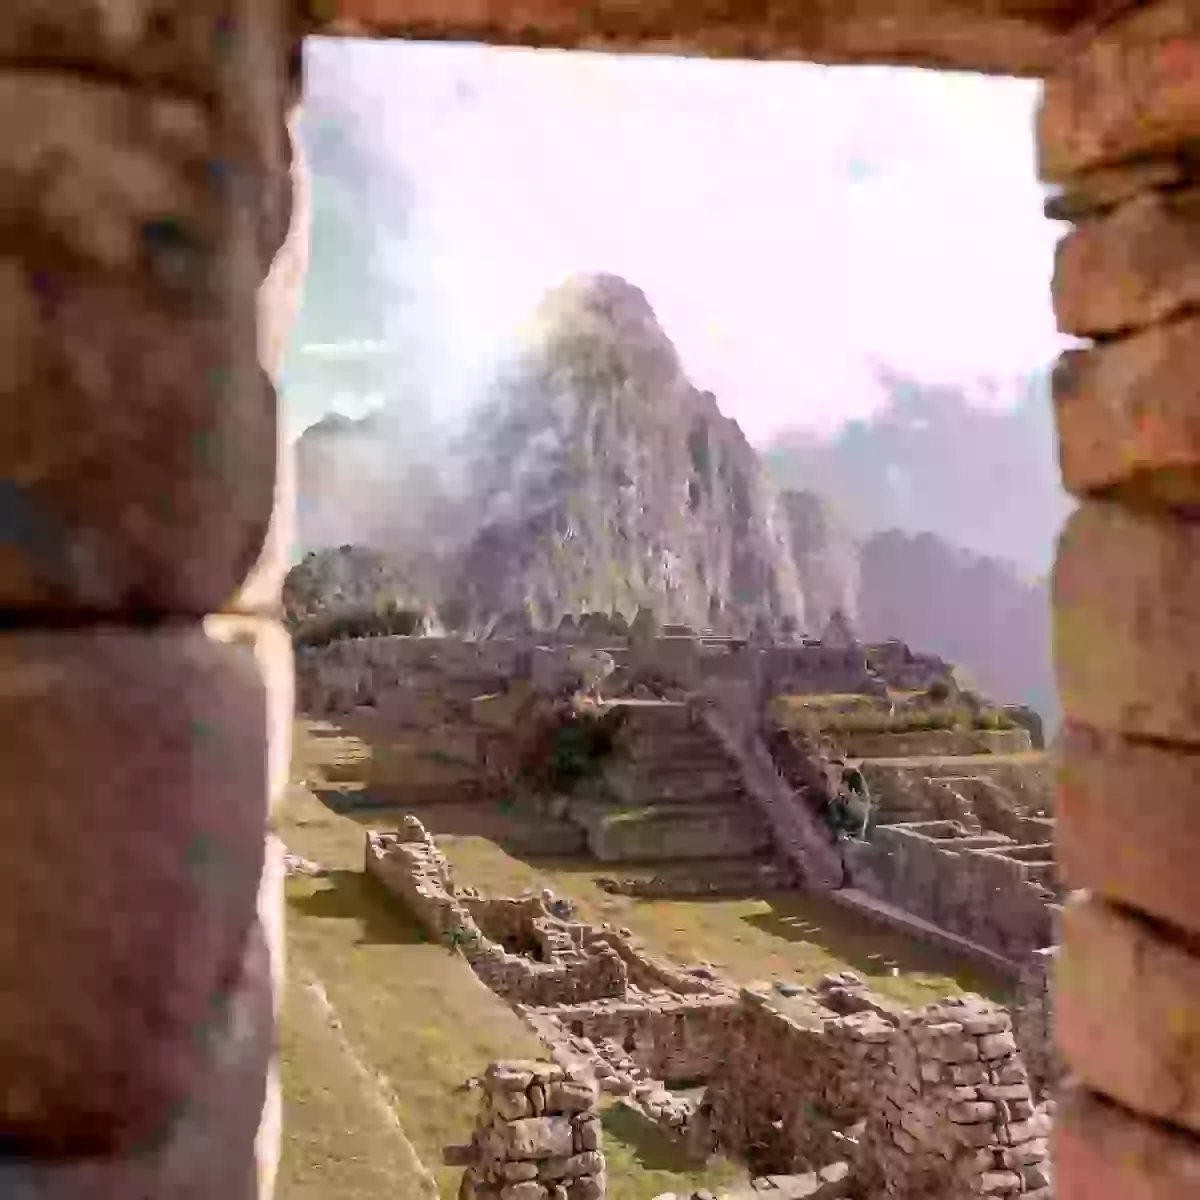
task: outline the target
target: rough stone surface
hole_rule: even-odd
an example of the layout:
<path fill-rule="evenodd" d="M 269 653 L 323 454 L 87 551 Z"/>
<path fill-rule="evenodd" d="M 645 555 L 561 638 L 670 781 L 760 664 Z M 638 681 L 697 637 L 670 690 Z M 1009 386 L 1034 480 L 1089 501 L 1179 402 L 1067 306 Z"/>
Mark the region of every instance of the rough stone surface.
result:
<path fill-rule="evenodd" d="M 1164 505 L 1194 505 L 1200 498 L 1200 427 L 1196 415 L 1196 380 L 1200 367 L 1200 318 L 1185 316 L 1171 323 L 1146 329 L 1121 340 L 1083 350 L 1066 350 L 1056 365 L 1052 380 L 1064 487 L 1079 497 L 1111 491 L 1127 499 Z"/>
<path fill-rule="evenodd" d="M 1114 334 L 1163 322 L 1195 308 L 1200 297 L 1200 282 L 1193 267 L 1200 256 L 1200 190 L 1190 188 L 1171 192 L 1146 191 L 1135 196 L 1107 216 L 1083 222 L 1058 244 L 1053 301 L 1061 331 L 1083 337 Z"/>
<path fill-rule="evenodd" d="M 597 1090 L 593 1081 L 584 1077 L 564 1079 L 564 1070 L 555 1063 L 500 1062 L 491 1064 L 481 1079 L 482 1105 L 459 1194 L 462 1200 L 555 1200 L 562 1196 L 602 1200 L 605 1193 L 605 1162 L 601 1146 Z M 509 1112 L 537 1109 L 542 1115 L 534 1117 L 510 1117 Z"/>
<path fill-rule="evenodd" d="M 259 366 L 254 338 L 254 297 L 270 252 L 229 201 L 204 181 L 226 145 L 203 106 L 178 99 L 151 99 L 112 84 L 10 72 L 0 75 L 0 111 L 11 115 L 0 172 L 0 212 L 6 225 L 36 229 L 0 263 L 0 389 L 26 402 L 5 405 L 0 420 L 0 465 L 10 537 L 0 553 L 0 602 L 15 608 L 79 609 L 113 614 L 133 608 L 199 614 L 227 606 L 260 555 L 273 506 L 277 433 L 273 393 Z M 39 239 L 56 248 L 52 267 L 27 256 L 28 243 Z"/>
<path fill-rule="evenodd" d="M 0 976 L 22 987 L 5 991 L 0 1036 L 3 1126 L 11 1137 L 82 1153 L 102 1153 L 163 1133 L 173 1106 L 204 1087 L 207 1074 L 217 1069 L 196 1033 L 211 1019 L 212 997 L 236 969 L 254 918 L 263 862 L 268 790 L 266 702 L 258 671 L 239 649 L 190 630 L 137 633 L 112 630 L 87 634 L 9 634 L 0 640 L 0 719 L 6 732 L 1 755 L 6 786 L 23 799 L 7 814 L 0 849 L 0 892 L 8 919 L 0 936 Z"/>
<path fill-rule="evenodd" d="M 1064 713 L 1070 719 L 1105 730 L 1194 744 L 1200 737 L 1200 695 L 1195 686 L 1194 663 L 1200 655 L 1200 627 L 1195 620 L 1194 597 L 1200 587 L 1200 524 L 1135 512 L 1111 502 L 1087 501 L 1071 515 L 1061 537 L 1052 580 L 1057 668 Z"/>
<path fill-rule="evenodd" d="M 1074 1073 L 1085 1083 L 1136 1111 L 1200 1133 L 1200 1075 L 1196 1063 L 1196 1047 L 1200 1042 L 1200 961 L 1189 948 L 1133 915 L 1124 913 L 1086 893 L 1078 893 L 1064 911 L 1064 939 L 1056 974 L 1056 1000 L 1059 1044 Z"/>
<path fill-rule="evenodd" d="M 1098 1197 L 1116 1196 L 1124 1200 L 1191 1200 L 1200 1190 L 1200 1141 L 1159 1123 L 1145 1121 L 1078 1086 L 1067 1086 L 1060 1094 L 1055 1127 L 1056 1200 L 1094 1200 Z"/>
<path fill-rule="evenodd" d="M 1075 53 L 1062 61 L 1046 80 L 1038 122 L 1039 169 L 1043 180 L 1062 183 L 1081 171 L 1155 153 L 1175 151 L 1181 144 L 1200 136 L 1200 73 L 1195 69 L 1200 46 L 1200 15 L 1188 0 L 1163 0 L 1131 7 L 1133 11 L 1121 12 Z"/>
<path fill-rule="evenodd" d="M 610 52 L 635 50 L 716 57 L 801 59 L 832 63 L 880 63 L 1016 75 L 1041 75 L 1052 69 L 1068 50 L 1067 35 L 1073 22 L 1088 13 L 1088 0 L 1066 0 L 1042 9 L 1017 0 L 984 4 L 969 0 L 936 0 L 917 10 L 899 9 L 892 0 L 844 5 L 823 0 L 800 12 L 781 2 L 747 9 L 734 6 L 715 10 L 686 6 L 629 8 L 607 2 L 586 13 L 545 0 L 534 5 L 496 4 L 449 9 L 429 2 L 419 7 L 396 0 L 339 0 L 322 11 L 322 28 L 343 35 L 426 36 L 431 29 L 462 40 L 552 46 Z"/>
<path fill-rule="evenodd" d="M 1074 888 L 1087 888 L 1182 928 L 1200 932 L 1200 824 L 1194 818 L 1193 798 L 1200 793 L 1200 754 L 1190 748 L 1137 740 L 1068 723 L 1062 731 L 1060 747 L 1058 852 L 1065 882 Z"/>

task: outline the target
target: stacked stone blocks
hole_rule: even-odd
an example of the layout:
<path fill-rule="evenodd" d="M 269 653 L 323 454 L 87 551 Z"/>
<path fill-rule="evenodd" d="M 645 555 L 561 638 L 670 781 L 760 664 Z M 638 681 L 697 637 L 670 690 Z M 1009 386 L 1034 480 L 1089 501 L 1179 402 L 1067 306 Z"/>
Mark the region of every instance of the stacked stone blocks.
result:
<path fill-rule="evenodd" d="M 482 1109 L 459 1193 L 459 1200 L 605 1200 L 606 1178 L 597 1092 L 594 1083 L 581 1076 L 570 1077 L 558 1064 L 514 1061 L 491 1064 L 481 1081 Z"/>

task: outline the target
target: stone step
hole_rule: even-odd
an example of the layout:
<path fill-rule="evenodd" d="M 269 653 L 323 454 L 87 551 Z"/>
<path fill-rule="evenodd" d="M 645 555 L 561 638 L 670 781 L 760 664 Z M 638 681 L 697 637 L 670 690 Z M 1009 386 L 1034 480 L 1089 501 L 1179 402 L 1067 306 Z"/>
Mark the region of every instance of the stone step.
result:
<path fill-rule="evenodd" d="M 678 701 L 636 700 L 614 700 L 602 706 L 606 709 L 619 709 L 624 713 L 626 731 L 641 733 L 652 733 L 687 732 L 693 729 L 692 709 L 686 704 Z"/>
<path fill-rule="evenodd" d="M 618 800 L 625 804 L 647 804 L 653 802 L 679 803 L 715 801 L 733 801 L 745 795 L 740 774 L 728 764 L 713 768 L 674 763 L 668 770 L 645 765 L 619 762 L 608 763 L 604 771 L 605 782 Z"/>
<path fill-rule="evenodd" d="M 728 763 L 728 757 L 712 738 L 697 730 L 635 731 L 622 730 L 615 740 L 615 749 L 623 757 L 633 762 L 664 763 L 701 761 L 711 763 Z"/>
<path fill-rule="evenodd" d="M 792 871 L 771 855 L 704 859 L 702 863 L 673 861 L 638 863 L 635 874 L 600 881 L 604 890 L 637 898 L 685 898 L 695 896 L 758 896 L 766 892 L 791 889 L 795 884 Z"/>
<path fill-rule="evenodd" d="M 664 804 L 616 811 L 592 806 L 581 806 L 572 815 L 587 831 L 589 848 L 597 859 L 604 862 L 660 862 L 666 860 L 702 860 L 760 856 L 768 851 L 771 843 L 770 832 L 762 818 L 745 804 Z"/>

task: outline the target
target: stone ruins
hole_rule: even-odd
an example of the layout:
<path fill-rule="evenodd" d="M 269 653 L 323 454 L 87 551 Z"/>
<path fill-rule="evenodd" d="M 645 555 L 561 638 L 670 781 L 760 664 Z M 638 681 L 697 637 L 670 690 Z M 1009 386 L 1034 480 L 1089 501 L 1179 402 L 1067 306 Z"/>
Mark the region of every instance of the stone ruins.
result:
<path fill-rule="evenodd" d="M 478 640 L 389 636 L 347 639 L 297 651 L 297 691 L 304 712 L 410 738 L 416 747 L 402 787 L 364 788 L 351 801 L 414 808 L 445 803 L 502 803 L 509 807 L 514 840 L 525 852 L 585 856 L 613 864 L 651 863 L 664 868 L 660 889 L 673 892 L 759 890 L 799 884 L 827 891 L 837 902 L 1019 975 L 1030 955 L 1054 943 L 1061 898 L 1055 866 L 1050 766 L 1025 721 L 958 689 L 951 665 L 894 641 L 875 646 L 729 639 L 635 621 L 632 629 L 592 615 L 549 634 Z M 838 837 L 830 815 L 844 811 L 861 813 Z M 528 765 L 537 756 L 554 769 L 535 778 Z M 654 880 L 627 885 L 617 877 L 612 887 L 654 890 Z"/>
<path fill-rule="evenodd" d="M 471 1146 L 449 1151 L 466 1165 L 461 1200 L 599 1200 L 604 1194 L 603 1151 L 595 1113 L 596 1095 L 608 1094 L 702 1160 L 718 1151 L 747 1164 L 758 1176 L 754 1190 L 788 1200 L 843 1197 L 1050 1197 L 1046 1139 L 1052 1106 L 1029 1076 L 1008 1011 L 978 997 L 947 1000 L 911 1012 L 873 995 L 853 973 L 825 977 L 815 988 L 733 987 L 710 968 L 680 969 L 655 959 L 625 931 L 575 921 L 552 896 L 486 897 L 455 883 L 444 857 L 419 820 L 409 817 L 395 833 L 367 833 L 366 871 L 410 909 L 428 936 L 460 949 L 479 978 L 508 1001 L 548 1048 L 551 1064 L 496 1064 L 483 1077 L 484 1112 Z"/>
<path fill-rule="evenodd" d="M 418 816 L 366 835 L 365 871 L 414 914 L 427 936 L 460 952 L 482 982 L 509 1003 L 543 1042 L 553 1065 L 496 1065 L 485 1080 L 480 1131 L 466 1150 L 463 1199 L 563 1200 L 604 1195 L 603 1147 L 575 1141 L 580 1112 L 552 1111 L 544 1077 L 609 1096 L 702 1161 L 717 1151 L 747 1165 L 756 1177 L 754 1195 L 921 1198 L 1051 1196 L 1046 1136 L 1061 1072 L 1049 1041 L 1048 971 L 1060 909 L 1047 764 L 1030 726 L 957 687 L 951 665 L 895 642 L 862 647 L 838 633 L 835 647 L 816 640 L 728 639 L 654 625 L 644 613 L 630 628 L 593 615 L 546 633 L 476 640 L 385 636 L 335 641 L 298 652 L 298 689 L 309 711 L 367 731 L 407 732 L 418 752 L 404 782 L 350 796 L 362 806 L 505 805 L 523 851 L 587 857 L 614 865 L 610 890 L 673 896 L 813 887 L 862 916 L 939 944 L 1013 978 L 1012 1011 L 975 996 L 908 1011 L 875 995 L 853 974 L 826 977 L 815 987 L 737 987 L 706 965 L 683 969 L 654 957 L 625 930 L 580 921 L 553 895 L 487 896 L 454 880 L 448 862 Z M 855 812 L 848 832 L 830 818 L 837 811 Z M 619 877 L 622 865 L 642 867 L 635 882 Z"/>
<path fill-rule="evenodd" d="M 605 1200 L 605 1162 L 600 1150 L 602 1133 L 597 1107 L 598 1096 L 594 1081 L 550 1063 L 503 1062 L 491 1065 L 481 1081 L 482 1105 L 478 1128 L 467 1153 L 467 1164 L 460 1193 L 461 1200 Z"/>

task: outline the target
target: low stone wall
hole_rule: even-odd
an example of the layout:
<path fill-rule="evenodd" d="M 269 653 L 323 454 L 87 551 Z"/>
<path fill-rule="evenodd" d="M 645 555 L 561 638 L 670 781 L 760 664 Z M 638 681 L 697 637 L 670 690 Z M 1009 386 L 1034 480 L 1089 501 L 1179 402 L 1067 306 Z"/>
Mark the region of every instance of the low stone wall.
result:
<path fill-rule="evenodd" d="M 731 1027 L 736 1020 L 740 1004 L 735 994 L 678 996 L 663 993 L 622 1001 L 599 1001 L 538 1011 L 539 1029 L 559 1043 L 581 1038 L 597 1048 L 597 1073 L 602 1085 L 615 1094 L 630 1094 L 639 1080 L 632 1075 L 623 1080 L 614 1066 L 614 1060 L 627 1057 L 643 1075 L 676 1087 L 698 1086 L 712 1078 L 731 1041 Z"/>
<path fill-rule="evenodd" d="M 857 848 L 855 883 L 861 891 L 1016 962 L 1026 959 L 1034 950 L 1055 942 L 1059 907 L 1055 890 L 1057 883 L 1053 846 L 1021 845 L 999 834 L 973 834 L 955 821 L 937 821 L 875 827 L 870 844 Z"/>
<path fill-rule="evenodd" d="M 448 864 L 420 822 L 410 816 L 399 832 L 391 834 L 369 831 L 366 836 L 365 872 L 403 900 L 430 938 L 445 941 L 454 936 L 476 975 L 493 991 L 513 1003 L 551 1005 L 609 996 L 625 996 L 628 986 L 628 973 L 621 955 L 604 939 L 596 940 L 587 926 L 557 920 L 536 901 L 529 902 L 541 911 L 534 934 L 550 961 L 537 962 L 522 954 L 514 954 L 484 933 L 471 910 L 484 902 L 457 893 L 450 880 Z M 494 908 L 486 913 L 489 919 L 496 916 Z M 534 910 L 518 907 L 527 914 Z"/>
<path fill-rule="evenodd" d="M 736 993 L 710 970 L 677 968 L 646 955 L 623 932 L 558 918 L 537 897 L 485 898 L 453 886 L 446 861 L 418 820 L 408 817 L 399 833 L 367 835 L 367 871 L 405 900 L 431 937 L 461 931 L 463 952 L 482 981 L 509 1001 L 550 1049 L 556 1066 L 509 1065 L 489 1073 L 484 1121 L 474 1143 L 461 1195 L 477 1200 L 567 1200 L 602 1196 L 603 1172 L 579 1127 L 587 1123 L 584 1109 L 555 1109 L 551 1084 L 579 1084 L 553 1094 L 608 1091 L 701 1159 L 718 1150 L 778 1177 L 846 1164 L 862 1194 L 908 1200 L 953 1200 L 972 1195 L 1048 1199 L 1047 1118 L 1033 1100 L 1043 1075 L 1045 970 L 1027 982 L 1019 1044 L 1007 1011 L 977 997 L 946 1001 L 913 1013 L 876 998 L 849 972 L 781 996 L 748 988 Z M 1018 857 L 1042 852 L 994 837 L 983 839 Z M 1037 1064 L 1033 1086 L 1017 1046 L 1028 1047 Z"/>
<path fill-rule="evenodd" d="M 890 758 L 1025 754 L 1032 750 L 1032 741 L 1028 730 L 937 729 L 879 733 L 842 730 L 826 730 L 826 736 L 836 743 L 843 754 L 851 758 Z"/>
<path fill-rule="evenodd" d="M 603 1200 L 606 1193 L 606 1175 L 595 1085 L 581 1077 L 570 1078 L 558 1064 L 513 1061 L 491 1064 L 480 1082 L 484 1101 L 459 1193 L 460 1200 Z"/>

